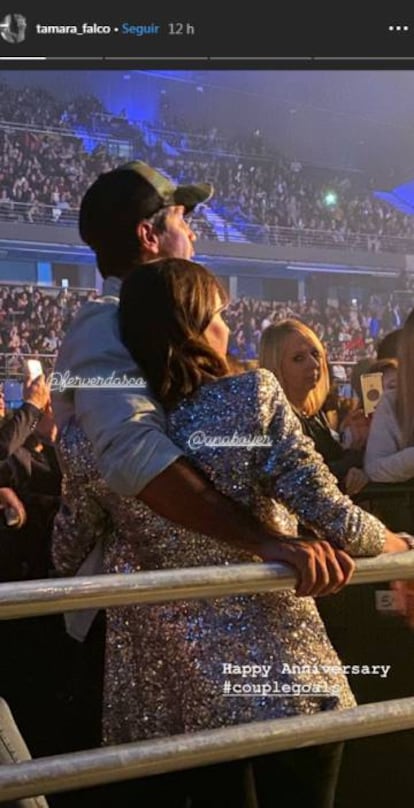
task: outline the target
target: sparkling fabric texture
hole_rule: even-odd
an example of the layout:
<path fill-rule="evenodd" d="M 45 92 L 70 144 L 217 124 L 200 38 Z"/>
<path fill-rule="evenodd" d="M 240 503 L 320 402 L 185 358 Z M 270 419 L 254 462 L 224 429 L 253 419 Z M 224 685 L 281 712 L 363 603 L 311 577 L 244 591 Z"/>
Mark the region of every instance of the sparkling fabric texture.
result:
<path fill-rule="evenodd" d="M 108 609 L 104 707 L 104 743 L 116 743 L 273 718 L 351 707 L 356 704 L 312 598 L 297 598 L 291 589 L 284 592 Z M 375 555 L 382 551 L 386 529 L 375 518 L 353 505 L 338 489 L 335 480 L 306 436 L 273 375 L 263 369 L 205 384 L 193 398 L 184 400 L 168 417 L 168 435 L 211 480 L 219 490 L 247 506 L 263 521 L 295 536 L 298 521 L 312 528 L 319 536 L 355 555 Z M 65 475 L 64 490 L 70 508 L 77 507 L 78 518 L 62 512 L 55 525 L 53 547 L 55 565 L 60 572 L 72 575 L 90 545 L 94 531 L 105 536 L 105 572 L 116 573 L 258 561 L 246 552 L 176 526 L 157 515 L 133 497 L 121 497 L 110 491 L 95 467 L 92 448 L 81 429 L 72 421 L 61 433 L 59 446 Z M 268 677 L 225 673 L 224 665 L 270 665 Z M 227 680 L 232 685 L 272 685 L 272 694 L 259 691 L 225 695 Z M 236 435 L 244 439 L 252 437 L 252 447 L 207 445 Z M 193 449 L 195 432 L 205 436 Z"/>

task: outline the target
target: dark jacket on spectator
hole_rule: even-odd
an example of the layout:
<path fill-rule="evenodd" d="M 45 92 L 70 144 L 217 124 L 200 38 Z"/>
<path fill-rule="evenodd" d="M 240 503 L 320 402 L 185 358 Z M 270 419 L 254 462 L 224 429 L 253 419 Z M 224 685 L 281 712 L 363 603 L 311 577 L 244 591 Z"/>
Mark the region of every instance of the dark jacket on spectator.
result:
<path fill-rule="evenodd" d="M 337 479 L 340 484 L 351 467 L 362 467 L 363 461 L 363 451 L 343 448 L 340 443 L 333 435 L 326 416 L 322 410 L 310 417 L 299 415 L 303 431 L 308 437 L 312 438 L 316 449 L 323 457 L 331 471 Z"/>
<path fill-rule="evenodd" d="M 36 436 L 35 430 L 42 416 L 42 412 L 32 404 L 26 402 L 10 417 L 5 419 L 0 426 L 0 485 L 13 488 L 21 499 L 25 502 L 27 498 L 36 495 L 59 496 L 60 492 L 61 474 L 54 447 Z M 43 451 L 38 451 L 34 448 L 41 443 Z"/>
<path fill-rule="evenodd" d="M 9 418 L 5 418 L 0 427 L 0 485 L 12 488 L 25 505 L 28 520 L 22 528 L 7 527 L 0 514 L 0 581 L 6 581 L 47 577 L 51 566 L 49 550 L 53 520 L 59 505 L 60 496 L 61 474 L 53 444 L 49 444 L 36 435 L 36 427 L 42 415 L 41 411 L 29 403 L 25 403 Z M 35 448 L 41 446 L 41 451 Z"/>

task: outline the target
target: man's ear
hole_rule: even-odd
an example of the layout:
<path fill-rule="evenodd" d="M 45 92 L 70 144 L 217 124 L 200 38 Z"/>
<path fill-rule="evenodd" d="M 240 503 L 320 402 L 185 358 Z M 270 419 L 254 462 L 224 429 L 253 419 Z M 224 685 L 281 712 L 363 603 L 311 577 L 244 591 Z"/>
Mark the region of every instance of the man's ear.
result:
<path fill-rule="evenodd" d="M 158 256 L 159 250 L 159 237 L 156 230 L 151 222 L 147 220 L 143 220 L 137 224 L 136 232 L 141 248 L 141 252 L 145 251 Z"/>

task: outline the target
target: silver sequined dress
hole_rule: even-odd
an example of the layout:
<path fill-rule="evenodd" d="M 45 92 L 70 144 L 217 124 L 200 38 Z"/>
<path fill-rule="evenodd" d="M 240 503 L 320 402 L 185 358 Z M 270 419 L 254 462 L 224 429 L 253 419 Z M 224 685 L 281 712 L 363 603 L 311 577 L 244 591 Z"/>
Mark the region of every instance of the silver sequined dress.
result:
<path fill-rule="evenodd" d="M 297 598 L 292 591 L 108 609 L 104 709 L 104 743 L 117 743 L 259 720 L 355 706 L 354 698 L 312 598 Z M 270 372 L 258 370 L 204 385 L 195 396 L 182 402 L 168 417 L 168 432 L 174 441 L 214 483 L 220 491 L 249 506 L 263 521 L 277 526 L 284 533 L 296 534 L 298 520 L 353 555 L 375 555 L 381 552 L 386 530 L 375 518 L 353 505 L 338 489 L 335 480 L 303 432 L 280 387 Z M 89 550 L 96 517 L 91 501 L 114 526 L 106 535 L 105 570 L 109 573 L 131 573 L 135 571 L 235 563 L 257 560 L 245 552 L 171 524 L 134 498 L 114 495 L 96 471 L 90 445 L 74 422 L 64 429 L 59 444 L 65 469 L 64 492 L 75 500 L 87 528 L 83 555 Z M 65 574 L 73 574 L 74 550 L 70 521 L 66 533 L 62 521 L 55 530 L 54 555 L 56 566 Z M 255 677 L 244 666 L 263 666 Z"/>

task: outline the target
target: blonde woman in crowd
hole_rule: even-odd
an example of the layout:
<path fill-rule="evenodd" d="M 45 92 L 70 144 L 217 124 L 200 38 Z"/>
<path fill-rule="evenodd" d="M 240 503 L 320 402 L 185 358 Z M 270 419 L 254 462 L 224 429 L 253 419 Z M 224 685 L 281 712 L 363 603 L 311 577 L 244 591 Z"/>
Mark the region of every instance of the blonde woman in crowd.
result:
<path fill-rule="evenodd" d="M 352 496 L 358 493 L 366 484 L 367 478 L 361 468 L 363 460 L 363 451 L 359 445 L 352 444 L 347 450 L 342 447 L 338 436 L 331 429 L 323 408 L 328 395 L 330 384 L 326 352 L 315 332 L 301 321 L 294 319 L 286 319 L 265 329 L 261 339 L 259 359 L 259 366 L 273 372 L 281 385 L 302 426 L 303 432 L 313 440 L 317 450 L 322 456 L 344 491 Z"/>

